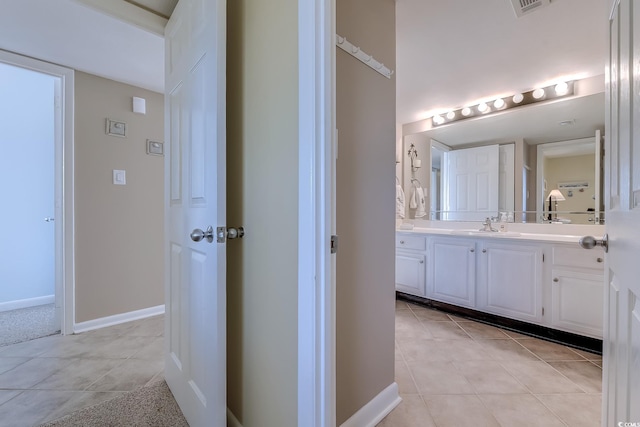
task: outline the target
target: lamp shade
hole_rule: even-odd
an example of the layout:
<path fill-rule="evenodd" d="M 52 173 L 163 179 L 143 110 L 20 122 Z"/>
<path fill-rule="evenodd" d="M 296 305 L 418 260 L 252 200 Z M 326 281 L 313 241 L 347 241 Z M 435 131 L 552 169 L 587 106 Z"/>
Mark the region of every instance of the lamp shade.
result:
<path fill-rule="evenodd" d="M 549 200 L 560 201 L 565 201 L 566 199 L 558 189 L 553 189 L 550 193 L 548 197 Z"/>

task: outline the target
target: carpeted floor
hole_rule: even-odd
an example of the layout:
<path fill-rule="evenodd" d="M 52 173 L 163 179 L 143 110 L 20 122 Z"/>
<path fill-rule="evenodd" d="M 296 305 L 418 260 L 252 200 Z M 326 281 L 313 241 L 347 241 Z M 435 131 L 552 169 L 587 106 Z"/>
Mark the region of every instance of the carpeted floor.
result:
<path fill-rule="evenodd" d="M 148 386 L 140 388 L 94 406 L 82 409 L 54 421 L 43 424 L 39 427 L 172 427 L 189 427 L 165 381 L 159 381 Z"/>
<path fill-rule="evenodd" d="M 60 332 L 60 327 L 55 325 L 55 307 L 53 303 L 39 306 L 15 310 L 0 312 L 0 346 L 9 345 L 47 336 L 55 334 Z"/>

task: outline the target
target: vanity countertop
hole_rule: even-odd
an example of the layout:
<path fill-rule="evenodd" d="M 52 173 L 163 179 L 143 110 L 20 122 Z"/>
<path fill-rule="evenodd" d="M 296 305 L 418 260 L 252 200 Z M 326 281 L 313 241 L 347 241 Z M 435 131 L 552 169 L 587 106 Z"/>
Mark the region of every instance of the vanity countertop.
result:
<path fill-rule="evenodd" d="M 442 227 L 443 223 L 439 223 L 438 226 L 433 227 L 429 226 L 415 225 L 410 230 L 405 223 L 396 227 L 396 232 L 432 235 L 441 235 L 498 240 L 519 240 L 558 243 L 578 243 L 581 237 L 588 235 L 601 236 L 604 232 L 604 226 L 580 226 L 585 228 L 576 229 L 576 226 L 571 227 L 567 227 L 551 225 L 546 225 L 546 227 L 554 227 L 550 229 L 540 225 L 516 224 L 509 224 L 508 232 L 490 232 L 480 231 L 476 223 L 466 224 L 455 223 L 450 227 Z"/>

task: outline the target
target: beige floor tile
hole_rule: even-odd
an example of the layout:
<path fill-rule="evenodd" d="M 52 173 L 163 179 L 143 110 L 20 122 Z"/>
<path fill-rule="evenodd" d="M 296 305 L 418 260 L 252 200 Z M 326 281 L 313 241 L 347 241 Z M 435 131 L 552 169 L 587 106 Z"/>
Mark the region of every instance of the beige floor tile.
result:
<path fill-rule="evenodd" d="M 36 426 L 43 422 L 50 414 L 63 405 L 72 397 L 73 392 L 46 390 L 27 390 L 0 406 L 0 420 L 2 427 L 29 427 Z"/>
<path fill-rule="evenodd" d="M 490 355 L 496 360 L 501 360 L 516 361 L 520 360 L 539 361 L 538 357 L 514 340 L 494 339 L 479 339 L 475 341 Z"/>
<path fill-rule="evenodd" d="M 70 363 L 31 388 L 36 389 L 63 390 L 72 391 L 83 391 L 92 384 L 110 371 L 121 362 L 114 359 L 68 359 Z"/>
<path fill-rule="evenodd" d="M 406 310 L 410 308 L 409 304 L 405 302 L 400 300 L 396 300 L 395 303 L 395 309 L 398 310 Z"/>
<path fill-rule="evenodd" d="M 601 368 L 601 369 L 603 368 L 603 364 L 602 361 L 592 361 L 590 362 L 597 366 Z"/>
<path fill-rule="evenodd" d="M 45 358 L 34 358 L 0 375 L 0 384 L 3 389 L 29 389 L 57 372 L 61 369 L 65 367 L 70 363 L 69 359 Z"/>
<path fill-rule="evenodd" d="M 450 321 L 450 319 L 446 313 L 439 311 L 431 309 L 420 307 L 412 307 L 412 311 L 418 318 L 422 320 L 433 321 Z"/>
<path fill-rule="evenodd" d="M 42 353 L 39 357 L 64 358 L 82 358 L 101 357 L 101 349 L 116 339 L 112 336 L 90 335 L 79 334 L 81 335 L 64 336 L 61 340 L 52 343 L 48 350 Z"/>
<path fill-rule="evenodd" d="M 110 371 L 87 388 L 88 391 L 129 391 L 142 386 L 146 384 L 163 369 L 163 363 L 146 360 L 129 359 L 123 361 Z"/>
<path fill-rule="evenodd" d="M 413 312 L 413 310 L 397 310 L 395 313 L 395 317 L 396 325 L 400 322 L 408 320 L 417 320 L 417 318 Z"/>
<path fill-rule="evenodd" d="M 602 355 L 589 352 L 573 348 L 569 349 L 577 353 L 588 360 L 593 361 L 602 361 Z"/>
<path fill-rule="evenodd" d="M 534 339 L 532 340 L 518 340 L 523 346 L 535 354 L 543 360 L 548 361 L 561 361 L 584 360 L 586 359 L 567 347 L 562 345 L 538 339 Z"/>
<path fill-rule="evenodd" d="M 75 335 L 68 336 L 54 335 L 52 336 L 46 337 L 11 345 L 0 347 L 0 357 L 26 357 L 31 358 L 40 356 L 43 353 L 51 349 L 52 346 L 69 342 L 79 338 L 79 336 L 73 336 Z"/>
<path fill-rule="evenodd" d="M 22 392 L 19 390 L 0 390 L 0 405 L 1 405 L 10 400 Z"/>
<path fill-rule="evenodd" d="M 394 345 L 394 350 L 395 360 L 396 362 L 400 361 L 404 361 L 404 357 L 398 345 L 397 340 Z"/>
<path fill-rule="evenodd" d="M 509 339 L 509 337 L 500 329 L 496 327 L 480 323 L 472 322 L 461 322 L 460 325 L 472 338 L 477 339 Z"/>
<path fill-rule="evenodd" d="M 137 359 L 160 360 L 163 360 L 164 354 L 164 337 L 156 337 L 149 343 L 133 354 L 130 358 Z"/>
<path fill-rule="evenodd" d="M 446 360 L 461 361 L 470 361 L 493 360 L 490 354 L 484 350 L 482 346 L 473 340 L 436 340 L 440 349 L 445 351 L 450 357 Z"/>
<path fill-rule="evenodd" d="M 409 368 L 417 386 L 419 392 L 423 395 L 465 394 L 475 394 L 474 390 L 470 383 L 452 362 L 445 361 L 429 362 L 406 362 Z"/>
<path fill-rule="evenodd" d="M 402 402 L 376 426 L 381 427 L 437 427 L 433 421 L 425 403 L 420 395 L 401 395 Z"/>
<path fill-rule="evenodd" d="M 536 337 L 534 337 L 516 332 L 504 329 L 501 330 L 510 337 L 516 339 L 533 339 Z"/>
<path fill-rule="evenodd" d="M 160 317 L 156 316 L 151 318 L 145 319 L 126 332 L 127 337 L 128 336 L 160 337 L 164 332 L 164 321 L 162 316 Z"/>
<path fill-rule="evenodd" d="M 406 362 L 415 361 L 427 362 L 432 361 L 447 361 L 452 360 L 452 356 L 448 346 L 446 345 L 449 341 L 443 341 L 431 339 L 410 339 L 404 340 L 400 337 L 396 340 Z"/>
<path fill-rule="evenodd" d="M 551 366 L 557 370 L 572 381 L 587 393 L 602 393 L 602 369 L 588 361 L 571 361 L 569 362 L 548 362 Z"/>
<path fill-rule="evenodd" d="M 497 362 L 493 361 L 472 361 L 468 362 L 453 362 L 458 369 L 471 384 L 478 394 L 491 394 L 528 393 L 528 389 L 525 387 Z"/>
<path fill-rule="evenodd" d="M 397 340 L 431 339 L 434 338 L 431 332 L 426 328 L 422 324 L 419 320 L 414 318 L 412 319 L 403 319 L 396 322 L 395 329 L 395 335 Z"/>
<path fill-rule="evenodd" d="M 461 396 L 424 396 L 425 401 L 434 421 L 438 427 L 459 427 L 463 426 L 484 427 L 499 427 L 499 423 L 477 396 L 473 395 Z"/>
<path fill-rule="evenodd" d="M 124 359 L 132 356 L 137 352 L 156 341 L 156 338 L 152 337 L 124 336 L 121 336 L 114 339 L 110 342 L 99 349 L 99 354 L 101 358 L 105 358 Z"/>
<path fill-rule="evenodd" d="M 418 391 L 410 371 L 405 362 L 395 362 L 395 380 L 398 386 L 400 394 L 417 394 Z"/>
<path fill-rule="evenodd" d="M 602 397 L 598 394 L 553 394 L 551 395 L 541 395 L 537 396 L 542 402 L 546 406 L 570 427 L 599 427 L 601 424 L 601 403 Z"/>
<path fill-rule="evenodd" d="M 118 396 L 124 392 L 74 392 L 68 400 L 45 416 L 42 422 L 47 422 L 52 421 L 78 410 L 95 405 Z"/>
<path fill-rule="evenodd" d="M 501 361 L 502 366 L 533 393 L 538 393 L 542 394 L 549 393 L 583 393 L 583 390 L 562 375 L 546 363 L 541 361 Z"/>
<path fill-rule="evenodd" d="M 24 357 L 0 357 L 0 374 L 8 371 L 30 360 L 30 358 Z"/>
<path fill-rule="evenodd" d="M 548 409 L 534 396 L 530 394 L 510 394 L 508 395 L 479 395 L 479 397 L 485 405 L 499 422 L 501 426 L 508 427 L 512 426 L 525 427 L 564 427 L 565 425 L 559 418 Z"/>
<path fill-rule="evenodd" d="M 422 321 L 423 326 L 432 334 L 434 338 L 447 339 L 470 339 L 470 337 L 459 325 L 452 321 Z"/>

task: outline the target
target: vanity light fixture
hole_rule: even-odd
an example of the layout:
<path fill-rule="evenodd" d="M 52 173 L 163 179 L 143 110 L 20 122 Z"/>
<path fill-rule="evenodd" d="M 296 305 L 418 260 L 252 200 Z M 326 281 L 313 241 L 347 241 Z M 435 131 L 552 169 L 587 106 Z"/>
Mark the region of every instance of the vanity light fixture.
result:
<path fill-rule="evenodd" d="M 542 99 L 545 95 L 545 90 L 542 88 L 536 88 L 532 93 L 533 98 L 537 100 L 538 100 Z"/>
<path fill-rule="evenodd" d="M 414 144 L 412 143 L 407 153 L 410 159 L 410 163 L 411 171 L 412 173 L 416 171 L 417 169 L 421 167 L 421 160 L 417 159 L 418 155 L 417 149 L 416 148 Z"/>
<path fill-rule="evenodd" d="M 439 126 L 473 117 L 482 116 L 509 109 L 535 103 L 547 101 L 574 95 L 574 81 L 567 81 L 539 88 L 505 97 L 495 98 L 491 103 L 481 102 L 474 106 L 468 106 L 458 109 L 451 110 L 444 115 L 438 114 L 431 117 L 431 123 L 433 127 Z"/>

